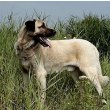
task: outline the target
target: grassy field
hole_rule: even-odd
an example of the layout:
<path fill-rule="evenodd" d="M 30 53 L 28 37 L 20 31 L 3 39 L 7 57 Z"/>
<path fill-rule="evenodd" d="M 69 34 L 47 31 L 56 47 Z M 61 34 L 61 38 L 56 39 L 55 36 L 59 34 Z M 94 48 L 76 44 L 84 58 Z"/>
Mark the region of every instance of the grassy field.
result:
<path fill-rule="evenodd" d="M 19 68 L 19 63 L 18 59 L 15 54 L 14 48 L 14 44 L 17 38 L 17 34 L 19 30 L 20 26 L 17 26 L 16 21 L 15 23 L 11 17 L 9 17 L 7 21 L 4 21 L 0 22 L 0 110 L 41 110 L 40 108 L 39 94 L 39 90 L 36 79 L 32 76 L 30 77 L 29 84 L 28 86 L 23 86 L 22 72 L 20 66 Z M 47 97 L 45 105 L 43 109 L 42 110 L 110 110 L 110 84 L 106 87 L 104 88 L 104 92 L 106 96 L 107 100 L 107 105 L 101 105 L 99 96 L 98 95 L 95 89 L 92 84 L 88 81 L 83 81 L 79 82 L 75 85 L 72 78 L 71 77 L 67 71 L 64 72 L 60 74 L 52 74 L 47 76 Z M 56 26 L 57 34 L 54 39 L 59 39 L 72 38 L 74 37 L 86 39 L 90 41 L 95 45 L 96 45 L 100 52 L 101 56 L 101 62 L 102 70 L 104 75 L 108 75 L 110 78 L 110 56 L 109 58 L 110 52 L 110 19 L 108 18 L 98 18 L 97 16 L 93 16 L 89 15 L 90 16 L 85 16 L 83 20 L 77 19 L 75 17 L 71 17 L 65 24 L 60 21 L 59 20 Z M 80 88 L 80 84 L 81 85 L 83 86 L 83 90 L 81 92 Z M 22 23 L 23 22 L 18 23 L 21 25 Z"/>

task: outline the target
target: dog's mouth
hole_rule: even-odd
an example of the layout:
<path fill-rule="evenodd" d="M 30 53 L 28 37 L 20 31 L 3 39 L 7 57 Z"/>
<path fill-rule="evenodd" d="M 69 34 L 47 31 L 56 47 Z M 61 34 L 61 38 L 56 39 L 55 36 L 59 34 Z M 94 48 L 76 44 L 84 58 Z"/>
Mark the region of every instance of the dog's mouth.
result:
<path fill-rule="evenodd" d="M 51 44 L 49 40 L 45 37 L 39 37 L 39 43 L 45 47 L 50 47 L 51 49 Z"/>
<path fill-rule="evenodd" d="M 39 43 L 43 46 L 46 47 L 50 47 L 51 49 L 51 44 L 48 38 L 53 37 L 56 33 L 56 31 L 52 29 L 47 29 L 50 30 L 46 33 L 41 34 L 43 33 L 35 33 L 35 37 L 34 35 L 33 38 L 35 42 L 35 43 Z M 48 37 L 47 38 L 47 36 L 48 36 Z"/>

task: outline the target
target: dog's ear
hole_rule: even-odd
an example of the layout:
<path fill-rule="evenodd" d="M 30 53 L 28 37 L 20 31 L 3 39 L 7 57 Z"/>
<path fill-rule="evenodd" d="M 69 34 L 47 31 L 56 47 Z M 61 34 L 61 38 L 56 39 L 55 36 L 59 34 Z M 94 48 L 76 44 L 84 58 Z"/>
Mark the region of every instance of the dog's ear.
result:
<path fill-rule="evenodd" d="M 34 22 L 36 22 L 36 19 L 33 19 Z"/>
<path fill-rule="evenodd" d="M 26 28 L 29 32 L 30 31 L 34 32 L 35 30 L 35 20 L 31 21 L 30 20 L 25 22 Z"/>

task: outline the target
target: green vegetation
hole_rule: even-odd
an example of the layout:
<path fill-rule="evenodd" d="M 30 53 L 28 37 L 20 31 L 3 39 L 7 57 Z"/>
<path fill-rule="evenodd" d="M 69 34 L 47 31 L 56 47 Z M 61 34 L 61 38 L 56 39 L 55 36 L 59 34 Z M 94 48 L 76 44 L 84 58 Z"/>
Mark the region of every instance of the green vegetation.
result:
<path fill-rule="evenodd" d="M 14 48 L 14 44 L 17 38 L 17 34 L 24 20 L 19 20 L 19 25 L 13 20 L 12 16 L 8 16 L 8 20 L 0 22 L 0 110 L 41 110 L 40 108 L 39 93 L 39 89 L 37 85 L 37 83 L 34 77 L 35 76 L 31 76 L 29 81 L 29 85 L 27 86 L 23 86 L 23 82 L 21 68 L 19 67 L 19 63 L 18 59 L 15 54 Z M 60 74 L 54 74 L 48 75 L 47 80 L 47 98 L 45 106 L 42 110 L 110 110 L 110 84 L 106 87 L 104 88 L 104 92 L 106 95 L 108 104 L 103 106 L 100 102 L 99 97 L 95 89 L 92 84 L 88 81 L 84 81 L 78 82 L 75 86 L 73 80 L 67 71 L 64 72 Z M 95 16 L 91 15 L 85 15 L 83 19 L 81 19 L 72 16 L 66 23 L 62 23 L 60 20 L 56 25 L 57 34 L 54 39 L 59 39 L 72 38 L 74 37 L 86 39 L 93 43 L 95 45 L 96 45 L 100 52 L 101 56 L 101 63 L 103 74 L 107 74 L 110 78 L 110 23 L 110 18 L 100 17 Z M 81 89 L 80 85 L 82 85 L 84 89 Z"/>
<path fill-rule="evenodd" d="M 103 55 L 107 55 L 109 53 L 110 55 L 110 43 L 109 45 L 110 37 L 110 19 L 108 19 L 103 16 L 102 15 L 99 19 L 99 17 L 95 15 L 94 16 L 90 15 L 87 16 L 86 14 L 82 20 L 81 20 L 78 18 L 76 18 L 73 16 L 69 19 L 68 24 L 66 26 L 66 33 L 70 34 L 72 38 L 73 37 L 75 36 L 79 38 L 85 39 L 91 42 L 95 45 L 96 45 L 102 56 Z"/>

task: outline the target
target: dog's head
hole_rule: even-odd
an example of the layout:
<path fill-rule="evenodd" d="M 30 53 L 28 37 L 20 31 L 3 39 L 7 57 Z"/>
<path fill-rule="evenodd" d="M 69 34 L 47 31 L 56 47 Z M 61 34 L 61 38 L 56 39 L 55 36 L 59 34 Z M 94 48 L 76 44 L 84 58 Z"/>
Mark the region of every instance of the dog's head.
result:
<path fill-rule="evenodd" d="M 26 28 L 26 30 L 33 33 L 33 34 L 30 35 L 30 38 L 31 36 L 34 41 L 35 39 L 35 42 L 38 42 L 45 47 L 50 46 L 50 44 L 47 38 L 49 38 L 55 35 L 56 33 L 56 31 L 47 27 L 43 21 L 39 20 L 32 20 L 34 21 L 29 21 L 25 22 Z"/>

